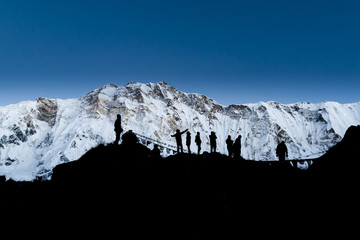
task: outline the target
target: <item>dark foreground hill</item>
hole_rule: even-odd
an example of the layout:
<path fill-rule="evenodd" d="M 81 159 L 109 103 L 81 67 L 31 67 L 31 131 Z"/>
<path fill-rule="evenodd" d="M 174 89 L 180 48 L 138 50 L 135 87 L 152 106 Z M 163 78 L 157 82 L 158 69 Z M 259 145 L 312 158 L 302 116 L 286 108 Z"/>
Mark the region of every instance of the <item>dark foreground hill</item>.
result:
<path fill-rule="evenodd" d="M 103 222 L 113 231 L 117 230 L 119 235 L 129 234 L 134 237 L 163 237 L 169 239 L 208 239 L 216 236 L 217 239 L 226 239 L 237 234 L 246 232 L 255 236 L 263 233 L 260 228 L 270 231 L 280 232 L 284 229 L 297 231 L 303 228 L 317 230 L 322 226 L 339 226 L 346 222 L 348 214 L 357 212 L 359 184 L 359 148 L 360 126 L 352 126 L 347 132 L 341 142 L 321 158 L 314 160 L 314 164 L 307 170 L 293 168 L 289 163 L 285 164 L 247 161 L 243 159 L 232 159 L 217 153 L 197 155 L 189 154 L 179 154 L 165 158 L 154 155 L 150 149 L 138 143 L 126 143 L 119 145 L 102 145 L 87 152 L 80 160 L 56 166 L 50 181 L 21 182 L 0 181 L 0 188 L 2 193 L 1 208 L 10 212 L 29 211 L 36 216 L 71 227 L 70 221 L 78 227 L 82 223 L 88 223 L 83 231 L 94 230 Z"/>

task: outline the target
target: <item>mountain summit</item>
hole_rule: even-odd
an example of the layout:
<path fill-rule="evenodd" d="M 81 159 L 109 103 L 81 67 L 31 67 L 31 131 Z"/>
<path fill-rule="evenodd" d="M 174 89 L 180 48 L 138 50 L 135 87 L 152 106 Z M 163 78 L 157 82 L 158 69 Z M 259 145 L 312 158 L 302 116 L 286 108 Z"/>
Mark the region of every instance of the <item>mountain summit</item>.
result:
<path fill-rule="evenodd" d="M 131 130 L 145 138 L 151 138 L 169 145 L 175 145 L 175 139 L 171 136 L 178 129 L 183 130 L 188 129 L 193 137 L 191 147 L 194 152 L 196 148 L 194 140 L 196 132 L 200 132 L 202 140 L 202 151 L 210 151 L 209 138 L 211 130 L 217 133 L 217 152 L 227 153 L 225 141 L 228 135 L 233 139 L 242 134 L 242 157 L 251 160 L 276 160 L 275 149 L 278 142 L 284 140 L 288 146 L 290 159 L 309 158 L 318 157 L 341 140 L 350 125 L 360 125 L 360 103 L 340 104 L 335 102 L 282 104 L 275 102 L 262 102 L 250 104 L 223 106 L 212 99 L 200 94 L 182 92 L 164 82 L 158 83 L 130 83 L 124 86 L 109 84 L 96 89 L 77 99 L 55 99 L 39 98 L 35 101 L 28 101 L 3 107 L 0 107 L 0 175 L 16 180 L 32 180 L 51 171 L 57 164 L 77 160 L 89 150 L 101 144 L 107 145 L 115 140 L 113 125 L 117 114 L 121 114 L 124 131 Z M 162 155 L 167 155 L 173 152 L 163 149 Z"/>

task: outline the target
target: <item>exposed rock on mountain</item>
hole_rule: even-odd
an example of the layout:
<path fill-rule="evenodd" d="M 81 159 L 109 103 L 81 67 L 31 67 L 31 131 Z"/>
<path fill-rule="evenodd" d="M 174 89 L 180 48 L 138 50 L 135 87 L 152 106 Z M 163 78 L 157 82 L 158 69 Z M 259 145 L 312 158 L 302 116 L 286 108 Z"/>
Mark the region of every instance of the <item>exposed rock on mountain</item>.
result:
<path fill-rule="evenodd" d="M 37 116 L 39 120 L 47 122 L 49 125 L 49 126 L 53 127 L 55 124 L 58 107 L 56 101 L 40 97 L 40 98 L 37 99 L 37 106 L 38 114 Z"/>

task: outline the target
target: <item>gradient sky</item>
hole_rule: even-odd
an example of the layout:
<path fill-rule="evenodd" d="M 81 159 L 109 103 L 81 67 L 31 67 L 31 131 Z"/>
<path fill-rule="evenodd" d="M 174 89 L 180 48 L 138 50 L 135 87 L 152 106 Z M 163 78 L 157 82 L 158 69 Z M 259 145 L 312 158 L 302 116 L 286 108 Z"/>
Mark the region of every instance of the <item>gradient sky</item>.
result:
<path fill-rule="evenodd" d="M 155 82 L 164 81 L 184 92 L 204 94 L 225 105 L 232 104 L 252 103 L 271 100 L 283 103 L 333 101 L 348 103 L 360 101 L 360 1 L 344 0 L 306 0 L 296 1 L 281 0 L 213 1 L 183 0 L 179 1 L 137 0 L 125 1 L 95 0 L 0 0 L 0 106 L 27 100 L 34 100 L 38 97 L 59 98 L 77 98 L 107 83 L 123 85 L 129 82 Z"/>

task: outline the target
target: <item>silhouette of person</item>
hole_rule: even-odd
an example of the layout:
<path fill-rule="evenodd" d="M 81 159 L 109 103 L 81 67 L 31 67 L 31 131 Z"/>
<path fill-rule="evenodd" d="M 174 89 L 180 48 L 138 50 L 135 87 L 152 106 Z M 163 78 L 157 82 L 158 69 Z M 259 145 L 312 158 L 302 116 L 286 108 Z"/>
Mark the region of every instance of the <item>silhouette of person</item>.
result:
<path fill-rule="evenodd" d="M 215 132 L 212 131 L 210 137 L 209 135 L 210 141 L 210 153 L 215 152 L 216 152 L 216 141 L 217 137 L 215 133 Z"/>
<path fill-rule="evenodd" d="M 197 132 L 197 135 L 195 137 L 195 142 L 198 147 L 198 156 L 200 154 L 201 148 L 201 141 L 202 143 L 200 136 L 200 132 Z"/>
<path fill-rule="evenodd" d="M 117 119 L 115 121 L 114 125 L 114 129 L 116 136 L 116 138 L 114 144 L 118 144 L 119 140 L 120 140 L 120 136 L 123 131 L 122 127 L 121 126 L 121 115 L 119 114 L 117 114 Z"/>
<path fill-rule="evenodd" d="M 157 144 L 154 144 L 154 149 L 153 147 L 152 153 L 154 158 L 160 158 L 160 149 L 159 149 Z"/>
<path fill-rule="evenodd" d="M 228 135 L 228 138 L 226 140 L 227 148 L 229 156 L 230 157 L 234 156 L 233 155 L 233 140 L 232 140 L 230 135 Z"/>
<path fill-rule="evenodd" d="M 240 134 L 235 140 L 233 146 L 233 150 L 234 158 L 240 158 L 241 156 L 241 140 L 242 136 Z"/>
<path fill-rule="evenodd" d="M 279 143 L 276 149 L 276 155 L 279 159 L 280 160 L 278 161 L 283 163 L 285 161 L 285 157 L 288 157 L 288 150 L 286 145 L 284 141 L 280 142 L 282 143 Z"/>
<path fill-rule="evenodd" d="M 122 135 L 122 138 L 123 144 L 133 145 L 137 143 L 138 143 L 138 139 L 135 133 L 131 130 L 128 131 Z"/>
<path fill-rule="evenodd" d="M 191 152 L 190 148 L 191 142 L 191 133 L 189 132 L 187 132 L 186 139 L 186 143 L 189 155 Z"/>
<path fill-rule="evenodd" d="M 182 154 L 183 152 L 183 148 L 181 136 L 182 134 L 188 131 L 188 129 L 184 130 L 186 131 L 181 132 L 179 131 L 181 130 L 177 129 L 175 134 L 170 136 L 175 137 L 177 145 L 177 151 L 179 154 L 180 150 Z"/>

